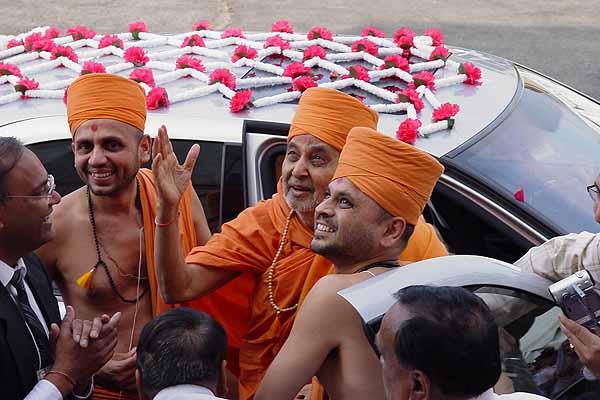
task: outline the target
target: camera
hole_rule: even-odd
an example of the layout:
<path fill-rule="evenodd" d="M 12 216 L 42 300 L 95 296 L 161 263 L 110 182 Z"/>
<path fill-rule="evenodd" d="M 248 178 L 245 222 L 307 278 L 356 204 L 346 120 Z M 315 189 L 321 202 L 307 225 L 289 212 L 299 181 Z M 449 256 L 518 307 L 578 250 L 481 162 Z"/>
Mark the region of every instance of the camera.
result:
<path fill-rule="evenodd" d="M 595 283 L 590 273 L 586 270 L 581 270 L 568 277 L 551 285 L 548 290 L 554 299 L 560 306 L 565 315 L 570 319 L 586 327 L 597 335 L 600 334 L 599 326 L 600 306 L 600 295 L 594 287 Z"/>

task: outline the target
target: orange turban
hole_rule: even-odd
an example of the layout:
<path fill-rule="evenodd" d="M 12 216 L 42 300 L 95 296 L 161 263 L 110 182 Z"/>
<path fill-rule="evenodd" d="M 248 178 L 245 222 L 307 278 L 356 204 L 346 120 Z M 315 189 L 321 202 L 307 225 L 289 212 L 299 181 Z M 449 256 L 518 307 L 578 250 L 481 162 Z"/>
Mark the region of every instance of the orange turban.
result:
<path fill-rule="evenodd" d="M 143 132 L 146 118 L 146 99 L 144 90 L 137 82 L 121 76 L 107 73 L 90 73 L 76 79 L 69 87 L 67 91 L 67 114 L 70 130 L 73 137 L 80 126 L 85 122 L 91 119 L 111 119 L 123 122 L 137 128 Z"/>
<path fill-rule="evenodd" d="M 434 187 L 444 168 L 438 161 L 426 153 L 412 146 L 368 128 L 354 128 L 349 133 L 346 144 L 341 153 L 334 179 L 346 177 L 359 189 L 389 213 L 394 216 L 405 218 L 408 223 L 416 225 L 420 215 L 430 197 Z"/>
<path fill-rule="evenodd" d="M 337 90 L 317 87 L 306 90 L 300 99 L 297 111 L 292 121 L 288 136 L 288 142 L 297 135 L 309 134 L 328 144 L 338 151 L 342 150 L 349 132 L 353 127 L 367 127 L 377 129 L 378 114 L 360 101 L 353 97 Z"/>

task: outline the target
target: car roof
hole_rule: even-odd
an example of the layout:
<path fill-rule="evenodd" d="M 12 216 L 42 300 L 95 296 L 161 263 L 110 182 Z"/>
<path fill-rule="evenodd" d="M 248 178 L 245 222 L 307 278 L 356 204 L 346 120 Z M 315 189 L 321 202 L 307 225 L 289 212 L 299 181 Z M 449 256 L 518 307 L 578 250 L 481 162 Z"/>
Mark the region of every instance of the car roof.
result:
<path fill-rule="evenodd" d="M 453 129 L 441 131 L 417 140 L 416 146 L 436 156 L 440 157 L 461 145 L 495 121 L 517 95 L 520 83 L 519 75 L 510 61 L 478 51 L 449 46 L 452 53 L 450 59 L 458 63 L 471 62 L 482 70 L 482 84 L 478 86 L 461 84 L 438 89 L 435 94 L 440 103 L 451 102 L 461 106 Z M 148 112 L 146 133 L 154 136 L 159 126 L 165 123 L 172 138 L 237 143 L 241 143 L 244 120 L 290 123 L 297 108 L 297 103 L 282 103 L 249 110 L 235 115 L 229 111 L 229 99 L 218 93 L 174 104 L 167 108 Z M 0 136 L 17 136 L 27 144 L 70 138 L 66 117 L 66 107 L 61 99 L 46 99 L 32 98 L 0 105 Z M 399 124 L 406 118 L 406 114 L 380 114 L 378 130 L 394 137 Z M 49 71 L 43 71 L 35 78 L 42 82 L 63 80 L 73 77 L 72 71 L 68 71 L 64 68 L 56 68 Z M 169 91 L 183 90 L 190 87 L 190 82 L 184 78 L 166 85 Z M 432 108 L 425 101 L 425 107 L 419 115 L 420 120 L 431 121 Z M 456 73 L 443 68 L 436 71 L 436 79 Z M 13 88 L 11 84 L 0 85 L 0 97 Z M 251 72 L 247 70 L 236 71 L 237 76 Z M 155 70 L 155 77 L 165 72 Z M 130 69 L 120 73 L 124 75 L 131 73 Z M 36 62 L 26 64 L 35 66 Z M 278 91 L 285 91 L 285 86 Z M 354 90 L 357 95 L 361 92 Z"/>

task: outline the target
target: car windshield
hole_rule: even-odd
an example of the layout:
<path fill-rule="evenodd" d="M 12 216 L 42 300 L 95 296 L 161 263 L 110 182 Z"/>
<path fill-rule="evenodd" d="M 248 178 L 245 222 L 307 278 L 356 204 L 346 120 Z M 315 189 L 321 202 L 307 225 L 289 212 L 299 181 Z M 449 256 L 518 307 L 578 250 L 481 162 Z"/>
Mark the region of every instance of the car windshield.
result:
<path fill-rule="evenodd" d="M 521 97 L 509 116 L 490 133 L 456 157 L 460 164 L 467 167 L 473 175 L 488 183 L 512 201 L 540 216 L 561 233 L 587 231 L 598 232 L 599 225 L 594 221 L 591 200 L 586 191 L 586 187 L 592 184 L 600 171 L 600 129 L 596 123 L 569 107 L 557 97 L 556 91 L 549 92 L 546 83 L 557 85 L 544 78 L 534 81 L 524 77 L 525 87 Z M 597 112 L 600 106 L 594 103 Z"/>

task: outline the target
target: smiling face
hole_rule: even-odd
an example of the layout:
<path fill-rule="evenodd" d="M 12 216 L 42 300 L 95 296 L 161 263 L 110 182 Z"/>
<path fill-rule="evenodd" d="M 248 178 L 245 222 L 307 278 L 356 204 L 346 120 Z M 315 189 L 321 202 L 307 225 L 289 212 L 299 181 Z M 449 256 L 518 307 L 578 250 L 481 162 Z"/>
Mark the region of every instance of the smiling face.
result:
<path fill-rule="evenodd" d="M 150 160 L 150 139 L 147 135 L 143 135 L 139 130 L 123 122 L 107 119 L 88 120 L 79 127 L 74 137 L 72 148 L 75 159 L 75 166 L 78 174 L 84 183 L 90 188 L 91 192 L 97 195 L 111 195 L 120 192 L 132 183 L 141 165 Z"/>
<path fill-rule="evenodd" d="M 311 220 L 316 206 L 322 200 L 328 184 L 332 179 L 340 155 L 335 149 L 310 134 L 296 136 L 288 143 L 286 156 L 282 166 L 282 180 L 285 199 L 288 206 L 299 213 L 308 215 Z"/>
<path fill-rule="evenodd" d="M 313 251 L 327 258 L 339 267 L 350 261 L 354 263 L 373 258 L 385 250 L 381 242 L 386 232 L 387 224 L 383 223 L 384 211 L 377 203 L 362 192 L 347 178 L 339 178 L 330 183 L 324 199 L 316 208 L 315 213 L 314 236 L 310 246 Z"/>
<path fill-rule="evenodd" d="M 62 197 L 54 190 L 50 197 L 45 196 L 48 192 L 48 173 L 38 158 L 30 150 L 26 149 L 21 157 L 14 167 L 5 177 L 3 181 L 3 191 L 8 196 L 41 196 L 39 197 L 24 197 L 6 198 L 0 205 L 1 242 L 19 253 L 28 252 L 34 250 L 54 237 L 54 232 L 51 215 L 53 206 L 59 203 Z"/>

